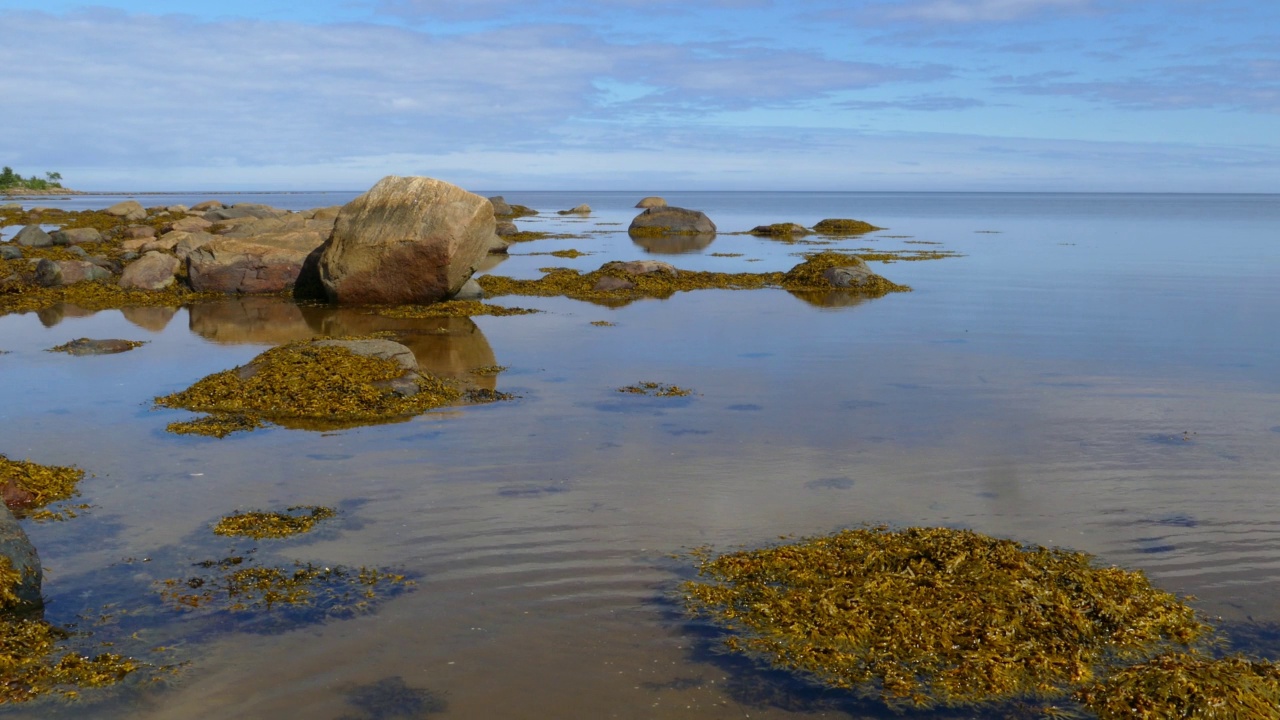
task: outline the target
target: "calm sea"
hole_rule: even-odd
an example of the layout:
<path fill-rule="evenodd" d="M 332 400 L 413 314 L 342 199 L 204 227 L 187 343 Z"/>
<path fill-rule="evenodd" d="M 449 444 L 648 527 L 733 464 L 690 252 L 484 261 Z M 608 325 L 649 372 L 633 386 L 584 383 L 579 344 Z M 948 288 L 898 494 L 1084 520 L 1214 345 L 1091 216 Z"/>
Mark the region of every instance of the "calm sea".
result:
<path fill-rule="evenodd" d="M 947 250 L 959 257 L 872 265 L 915 291 L 852 304 L 815 304 L 781 290 L 703 291 L 611 308 L 559 298 L 502 297 L 494 302 L 546 311 L 517 317 L 406 321 L 252 298 L 182 308 L 87 312 L 72 306 L 0 318 L 0 454 L 86 469 L 80 518 L 26 526 L 46 566 L 47 619 L 78 625 L 103 641 L 128 632 L 189 666 L 161 688 L 133 688 L 107 699 L 0 709 L 11 717 L 234 718 L 880 718 L 890 713 L 717 654 L 704 629 L 683 619 L 673 592 L 691 573 L 680 552 L 703 545 L 726 550 L 868 523 L 950 526 L 1093 553 L 1103 562 L 1143 570 L 1160 587 L 1191 595 L 1239 647 L 1280 656 L 1280 205 L 1280 195 L 1202 195 L 606 192 L 505 192 L 505 199 L 541 210 L 518 226 L 566 236 L 519 244 L 490 273 L 534 278 L 548 265 L 590 270 L 612 259 L 657 258 L 687 269 L 757 272 L 786 269 L 822 246 L 784 244 L 739 233 L 758 224 L 853 216 L 887 229 L 835 244 L 834 249 Z M 423 366 L 456 377 L 485 364 L 507 366 L 493 384 L 519 400 L 434 413 L 404 423 L 322 433 L 274 428 L 217 440 L 168 435 L 164 426 L 188 413 L 152 409 L 151 400 L 292 339 L 383 330 L 403 331 Z M 342 515 L 313 537 L 258 543 L 258 555 L 275 561 L 401 567 L 418 585 L 367 613 L 271 622 L 169 610 L 156 601 L 155 582 L 193 575 L 192 563 L 249 548 L 211 535 L 210 524 L 231 511 L 318 504 L 339 507 Z M 633 243 L 624 230 L 647 193 L 708 213 L 722 232 L 711 244 Z M 298 209 L 343 204 L 357 193 L 229 194 L 138 196 L 143 205 L 189 204 L 212 198 Z M 44 350 L 77 337 L 146 340 L 130 354 L 80 359 Z M 692 398 L 665 399 L 625 396 L 616 389 L 645 379 L 692 388 Z M 124 197 L 78 196 L 23 203 L 103 208 Z M 595 211 L 585 218 L 554 213 L 582 203 Z M 589 254 L 573 260 L 545 255 L 569 248 Z"/>

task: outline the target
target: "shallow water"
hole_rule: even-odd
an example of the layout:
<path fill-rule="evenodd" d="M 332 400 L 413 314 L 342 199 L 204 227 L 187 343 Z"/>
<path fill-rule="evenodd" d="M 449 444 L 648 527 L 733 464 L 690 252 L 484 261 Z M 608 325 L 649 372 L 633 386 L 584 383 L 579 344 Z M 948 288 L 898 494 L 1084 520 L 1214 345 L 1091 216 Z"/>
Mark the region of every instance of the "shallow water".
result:
<path fill-rule="evenodd" d="M 81 623 L 101 640 L 131 633 L 188 667 L 164 688 L 132 688 L 110 699 L 0 709 L 15 717 L 170 718 L 684 718 L 889 717 L 889 713 L 714 654 L 705 629 L 682 620 L 671 592 L 690 572 L 681 550 L 707 544 L 724 549 L 867 523 L 946 525 L 1096 553 L 1101 561 L 1144 570 L 1162 588 L 1199 597 L 1196 605 L 1256 651 L 1280 655 L 1280 375 L 1279 196 L 665 193 L 671 203 L 706 210 L 723 233 L 706 247 L 646 249 L 623 233 L 641 193 L 503 193 L 543 212 L 520 228 L 582 236 L 518 244 L 492 272 L 530 278 L 549 265 L 591 270 L 607 260 L 653 256 L 684 268 L 758 272 L 789 268 L 799 252 L 825 249 L 730 234 L 759 224 L 854 216 L 888 228 L 835 246 L 956 251 L 964 257 L 872 265 L 915 291 L 828 308 L 778 290 L 694 292 L 614 309 L 558 298 L 502 297 L 494 302 L 545 310 L 528 316 L 406 322 L 255 298 L 170 310 L 150 308 L 90 313 L 69 307 L 0 318 L 0 453 L 87 469 L 81 500 L 94 506 L 78 519 L 27 526 L 46 566 L 47 619 Z M 163 427 L 188 413 L 151 409 L 151 400 L 294 338 L 383 330 L 406 331 L 422 364 L 453 376 L 482 365 L 507 366 L 494 385 L 519 400 L 427 414 L 408 422 L 324 433 L 272 428 L 219 440 L 168 435 Z M 155 603 L 154 580 L 192 575 L 191 563 L 247 548 L 212 536 L 209 524 L 235 509 L 271 509 L 300 504 L 339 506 L 343 514 L 311 537 L 257 544 L 266 559 L 402 568 L 418 585 L 361 615 L 273 625 L 166 610 Z M 71 358 L 44 349 L 85 336 L 149 341 L 132 353 Z M 691 398 L 635 398 L 615 390 L 644 379 L 695 389 Z M 533 254 L 571 248 L 593 253 L 573 261 Z M 597 210 L 587 219 L 553 214 L 584 202 Z M 145 205 L 199 202 L 205 196 L 177 196 Z M 332 195 L 314 205 L 338 204 L 351 196 Z"/>

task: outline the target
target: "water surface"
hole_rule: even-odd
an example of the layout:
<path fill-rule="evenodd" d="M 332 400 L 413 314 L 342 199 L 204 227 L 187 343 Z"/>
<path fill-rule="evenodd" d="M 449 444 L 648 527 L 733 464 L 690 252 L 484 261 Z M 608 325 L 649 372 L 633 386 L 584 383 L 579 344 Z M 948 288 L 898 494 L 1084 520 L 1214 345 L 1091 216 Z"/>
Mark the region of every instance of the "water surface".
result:
<path fill-rule="evenodd" d="M 704 291 L 610 308 L 559 298 L 502 297 L 494 302 L 544 310 L 531 316 L 409 321 L 253 298 L 183 308 L 88 312 L 70 306 L 0 318 L 0 453 L 85 468 L 87 513 L 69 522 L 27 526 L 45 564 L 49 620 L 65 624 L 109 606 L 139 612 L 143 638 L 191 664 L 172 685 L 89 706 L 5 708 L 17 717 L 175 718 L 591 718 L 890 717 L 887 713 L 714 654 L 705 629 L 683 620 L 673 593 L 690 564 L 672 556 L 699 545 L 728 549 L 866 523 L 945 525 L 1096 553 L 1101 561 L 1144 570 L 1162 588 L 1198 596 L 1197 606 L 1259 652 L 1280 653 L 1280 490 L 1280 332 L 1280 197 L 1260 196 L 820 193 L 508 193 L 504 197 L 542 212 L 516 222 L 523 229 L 576 235 L 519 244 L 490 272 L 532 278 L 549 265 L 591 270 L 608 260 L 654 257 L 684 268 L 748 272 L 786 270 L 814 247 L 733 234 L 760 224 L 853 216 L 887 228 L 833 247 L 952 250 L 963 257 L 873 265 L 914 292 L 837 306 L 819 306 L 781 290 Z M 404 331 L 423 366 L 455 377 L 483 364 L 508 366 L 492 386 L 520 397 L 512 402 L 435 412 L 402 423 L 323 433 L 272 428 L 219 440 L 168 435 L 163 427 L 188 413 L 152 409 L 151 400 L 292 339 L 383 330 Z M 211 522 L 232 511 L 302 504 L 338 506 L 343 515 L 314 537 L 260 545 L 259 554 L 287 560 L 400 567 L 419 584 L 366 614 L 269 628 L 231 621 L 200 622 L 156 607 L 152 583 L 230 548 L 208 532 Z M 703 247 L 644 247 L 624 234 L 636 200 L 647 194 L 708 212 L 722 233 Z M 125 355 L 77 358 L 44 350 L 85 336 L 149 341 Z M 645 379 L 694 389 L 690 398 L 634 398 L 615 389 Z M 355 193 L 305 197 L 308 207 L 342 203 Z M 121 198 L 74 197 L 75 207 L 105 207 Z M 585 202 L 596 210 L 587 219 L 553 213 Z M 569 261 L 538 253 L 571 248 L 592 254 Z M 179 196 L 143 204 L 197 203 L 208 196 Z M 271 196 L 249 200 L 290 208 L 291 196 Z"/>

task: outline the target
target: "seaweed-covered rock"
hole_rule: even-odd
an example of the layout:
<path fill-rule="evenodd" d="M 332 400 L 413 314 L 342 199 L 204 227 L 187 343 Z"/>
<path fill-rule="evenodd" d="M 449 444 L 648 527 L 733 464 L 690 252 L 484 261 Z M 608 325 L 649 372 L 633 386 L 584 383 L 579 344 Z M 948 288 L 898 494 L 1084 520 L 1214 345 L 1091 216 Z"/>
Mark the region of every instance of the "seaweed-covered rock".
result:
<path fill-rule="evenodd" d="M 751 234 L 761 236 L 789 238 L 799 236 L 804 236 L 810 234 L 810 229 L 796 223 L 778 223 L 776 224 L 757 226 L 750 231 Z"/>
<path fill-rule="evenodd" d="M 116 354 L 130 351 L 146 343 L 120 339 L 100 339 L 80 338 L 50 349 L 51 352 L 63 352 L 75 356 L 101 355 Z"/>
<path fill-rule="evenodd" d="M 861 220 L 836 218 L 829 218 L 821 221 L 813 227 L 814 231 L 822 234 L 835 235 L 855 235 L 883 229 Z"/>
<path fill-rule="evenodd" d="M 329 299 L 342 303 L 371 304 L 431 303 L 451 297 L 460 289 L 486 255 L 495 235 L 495 221 L 491 201 L 445 182 L 431 178 L 388 176 L 343 208 L 319 259 L 320 280 Z"/>
<path fill-rule="evenodd" d="M 13 260 L 23 258 L 22 249 L 8 244 L 0 245 L 0 260 Z"/>
<path fill-rule="evenodd" d="M 375 338 L 348 338 L 297 342 L 268 350 L 244 366 L 207 376 L 185 391 L 155 399 L 157 405 L 208 413 L 212 417 L 169 425 L 171 433 L 199 433 L 221 437 L 236 430 L 248 430 L 268 422 L 308 429 L 325 429 L 399 420 L 463 399 L 465 387 L 419 371 L 413 350 L 393 341 Z"/>
<path fill-rule="evenodd" d="M 0 610 L 6 611 L 32 609 L 42 606 L 43 602 L 41 594 L 42 568 L 37 551 L 7 505 L 0 504 Z"/>
<path fill-rule="evenodd" d="M 181 265 L 177 257 L 157 251 L 145 252 L 142 257 L 125 267 L 118 284 L 123 288 L 134 288 L 146 290 L 160 290 L 175 283 L 175 275 Z"/>
<path fill-rule="evenodd" d="M 633 235 L 656 235 L 687 234 L 696 235 L 717 232 L 716 226 L 705 214 L 699 211 L 670 206 L 649 207 L 635 218 L 629 226 L 629 233 Z"/>

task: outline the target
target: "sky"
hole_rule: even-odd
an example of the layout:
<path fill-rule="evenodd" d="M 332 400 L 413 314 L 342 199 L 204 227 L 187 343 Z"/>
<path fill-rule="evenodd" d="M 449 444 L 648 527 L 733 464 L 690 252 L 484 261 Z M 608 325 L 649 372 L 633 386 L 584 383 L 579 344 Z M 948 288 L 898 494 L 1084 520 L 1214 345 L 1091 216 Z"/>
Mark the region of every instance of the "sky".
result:
<path fill-rule="evenodd" d="M 1090 192 L 1280 192 L 1280 2 L 1273 0 L 424 0 L 232 0 L 228 2 L 0 0 L 0 23 L 6 59 L 0 78 L 0 162 L 25 175 L 60 172 L 67 186 L 83 190 L 361 190 L 387 175 L 428 175 L 473 190 L 1049 191 Z"/>

